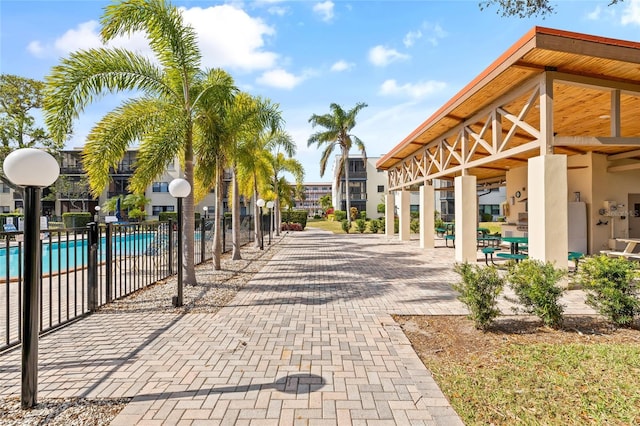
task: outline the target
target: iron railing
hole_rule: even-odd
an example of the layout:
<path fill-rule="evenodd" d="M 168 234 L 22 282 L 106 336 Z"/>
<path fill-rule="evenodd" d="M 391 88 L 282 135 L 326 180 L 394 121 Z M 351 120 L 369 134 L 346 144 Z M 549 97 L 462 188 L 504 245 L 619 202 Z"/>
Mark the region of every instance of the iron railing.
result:
<path fill-rule="evenodd" d="M 121 298 L 177 273 L 177 232 L 174 222 L 165 222 L 97 224 L 91 223 L 86 227 L 41 231 L 42 271 L 39 285 L 40 303 L 40 333 L 53 330 L 81 317 L 114 300 Z M 21 342 L 24 271 L 23 232 L 0 232 L 0 340 L 0 352 L 17 345 Z M 202 218 L 196 225 L 194 237 L 194 263 L 199 264 L 211 260 L 214 229 L 214 220 Z M 241 220 L 239 245 L 253 241 L 253 217 L 245 216 Z M 232 247 L 231 217 L 225 217 L 221 226 L 223 251 L 230 251 Z"/>

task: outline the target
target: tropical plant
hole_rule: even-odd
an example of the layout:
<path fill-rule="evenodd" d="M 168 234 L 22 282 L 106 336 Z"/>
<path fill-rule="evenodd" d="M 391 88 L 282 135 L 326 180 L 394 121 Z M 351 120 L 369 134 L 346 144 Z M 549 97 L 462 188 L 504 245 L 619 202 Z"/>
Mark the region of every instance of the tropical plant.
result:
<path fill-rule="evenodd" d="M 623 258 L 615 258 L 604 255 L 587 258 L 581 262 L 581 267 L 574 278 L 575 282 L 583 287 L 587 293 L 586 303 L 595 309 L 612 323 L 618 326 L 628 326 L 632 324 L 636 315 L 640 314 L 640 301 L 638 294 L 637 282 L 640 277 L 640 271 L 636 263 Z"/>
<path fill-rule="evenodd" d="M 523 307 L 525 312 L 538 316 L 546 326 L 558 328 L 562 323 L 564 307 L 558 302 L 565 290 L 556 285 L 566 272 L 555 268 L 552 263 L 531 259 L 526 259 L 518 263 L 511 263 L 508 268 L 507 279 L 517 298 L 516 303 L 520 303 Z"/>
<path fill-rule="evenodd" d="M 350 212 L 349 169 L 349 153 L 354 145 L 359 150 L 366 162 L 366 151 L 364 143 L 356 136 L 351 133 L 356 124 L 356 115 L 364 108 L 368 105 L 364 103 L 357 103 L 355 107 L 348 111 L 344 111 L 343 107 L 333 102 L 330 106 L 331 113 L 321 115 L 313 114 L 309 120 L 313 127 L 319 126 L 325 129 L 317 132 L 308 137 L 308 146 L 315 144 L 320 148 L 321 146 L 325 147 L 321 157 L 320 166 L 320 175 L 323 176 L 334 149 L 338 147 L 341 152 L 335 180 L 336 187 L 338 187 L 344 172 L 345 183 L 346 203 L 346 211 Z M 350 222 L 351 218 L 346 218 Z"/>
<path fill-rule="evenodd" d="M 369 222 L 370 233 L 377 234 L 379 230 L 380 226 L 379 220 L 373 219 Z"/>
<path fill-rule="evenodd" d="M 495 318 L 500 315 L 497 299 L 504 287 L 504 280 L 499 274 L 497 268 L 493 266 L 485 267 L 480 267 L 466 262 L 454 265 L 454 269 L 461 277 L 461 282 L 453 284 L 453 288 L 459 293 L 458 299 L 466 305 L 469 310 L 469 317 L 474 323 L 476 328 L 482 330 L 486 330 L 492 323 Z"/>
<path fill-rule="evenodd" d="M 319 198 L 319 203 L 323 210 L 326 212 L 326 210 L 332 207 L 333 207 L 332 198 L 331 194 L 327 194 Z"/>
<path fill-rule="evenodd" d="M 356 219 L 356 229 L 360 234 L 364 233 L 367 227 L 367 224 L 365 219 Z"/>
<path fill-rule="evenodd" d="M 533 1 L 527 0 L 481 0 L 479 3 L 480 10 L 484 10 L 492 6 L 497 6 L 497 13 L 504 17 L 514 16 L 520 18 L 524 18 L 540 16 L 543 17 L 555 13 L 554 7 L 550 0 L 537 0 Z M 608 0 L 608 5 L 613 5 L 624 0 Z"/>
<path fill-rule="evenodd" d="M 356 207 L 352 207 L 348 210 L 350 213 L 350 218 L 352 222 L 358 218 L 358 213 L 359 213 L 357 208 Z"/>
<path fill-rule="evenodd" d="M 351 224 L 347 219 L 345 219 L 341 221 L 341 227 L 344 232 L 348 234 L 350 232 Z"/>
<path fill-rule="evenodd" d="M 98 195 L 109 183 L 109 167 L 116 167 L 131 144 L 139 144 L 136 168 L 129 185 L 132 192 L 141 193 L 176 157 L 180 157 L 185 179 L 194 187 L 194 135 L 202 134 L 194 125 L 207 104 L 226 102 L 235 89 L 232 79 L 222 70 L 200 70 L 201 56 L 194 30 L 185 24 L 179 10 L 163 0 L 128 0 L 116 2 L 107 6 L 100 21 L 102 42 L 106 43 L 117 37 L 139 31 L 145 35 L 155 56 L 155 61 L 128 50 L 117 48 L 102 48 L 76 51 L 60 62 L 46 79 L 47 86 L 44 106 L 46 122 L 54 140 L 61 143 L 71 131 L 73 122 L 88 105 L 106 93 L 136 93 L 140 96 L 125 101 L 115 109 L 104 116 L 91 130 L 83 151 L 83 163 L 88 175 L 92 194 Z M 193 191 L 184 200 L 183 254 L 184 280 L 185 284 L 196 284 L 194 261 L 194 199 Z"/>
<path fill-rule="evenodd" d="M 137 209 L 143 212 L 145 211 L 145 206 L 151 202 L 151 199 L 147 198 L 144 194 L 127 194 L 122 201 L 122 206 L 124 209 L 129 211 L 128 216 L 131 216 L 131 210 Z"/>

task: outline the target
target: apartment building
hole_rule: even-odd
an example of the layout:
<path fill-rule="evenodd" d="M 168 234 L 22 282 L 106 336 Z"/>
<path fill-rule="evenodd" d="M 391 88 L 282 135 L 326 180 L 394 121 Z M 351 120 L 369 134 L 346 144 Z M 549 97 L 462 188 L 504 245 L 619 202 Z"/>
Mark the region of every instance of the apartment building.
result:
<path fill-rule="evenodd" d="M 296 200 L 295 207 L 296 210 L 306 210 L 309 217 L 312 217 L 316 215 L 323 215 L 323 210 L 320 201 L 321 198 L 332 193 L 332 187 L 331 183 L 321 182 L 310 182 L 308 183 L 303 183 L 304 195 L 301 200 Z"/>

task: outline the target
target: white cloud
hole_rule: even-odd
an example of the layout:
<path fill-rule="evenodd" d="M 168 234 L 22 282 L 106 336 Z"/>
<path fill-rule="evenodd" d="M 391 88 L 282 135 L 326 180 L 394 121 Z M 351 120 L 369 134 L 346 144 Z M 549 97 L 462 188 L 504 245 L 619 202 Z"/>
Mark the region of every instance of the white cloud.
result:
<path fill-rule="evenodd" d="M 599 20 L 601 15 L 602 10 L 600 6 L 601 5 L 597 5 L 595 9 L 591 12 L 590 12 L 586 15 L 588 20 Z"/>
<path fill-rule="evenodd" d="M 270 69 L 275 66 L 279 57 L 277 53 L 265 49 L 265 39 L 275 34 L 275 30 L 260 19 L 249 16 L 246 12 L 226 3 L 225 5 L 204 8 L 195 7 L 190 9 L 180 8 L 186 23 L 192 26 L 197 34 L 202 55 L 203 66 L 229 68 L 246 71 Z M 41 56 L 50 51 L 54 56 L 65 55 L 77 50 L 102 47 L 99 31 L 99 23 L 95 21 L 87 21 L 66 32 L 50 45 L 36 39 L 29 44 L 28 49 L 33 55 Z M 117 38 L 108 44 L 112 47 L 123 47 L 152 58 L 152 53 L 144 36 L 139 32 L 128 38 Z"/>
<path fill-rule="evenodd" d="M 443 90 L 448 86 L 445 82 L 432 81 L 433 80 L 415 83 L 407 83 L 399 86 L 395 79 L 388 79 L 380 86 L 379 94 L 387 96 L 406 96 L 415 99 L 421 99 Z"/>
<path fill-rule="evenodd" d="M 621 22 L 623 25 L 632 24 L 640 25 L 640 0 L 631 0 L 622 4 L 627 6 L 623 8 Z"/>
<path fill-rule="evenodd" d="M 405 60 L 411 57 L 410 56 L 399 52 L 394 49 L 388 49 L 381 45 L 378 45 L 370 49 L 369 54 L 369 60 L 373 65 L 378 66 L 385 66 L 395 61 L 400 60 Z"/>
<path fill-rule="evenodd" d="M 227 67 L 249 71 L 259 69 L 267 69 L 274 66 L 278 57 L 276 53 L 264 50 L 265 38 L 275 34 L 275 30 L 260 19 L 251 17 L 244 11 L 230 5 L 226 4 L 203 9 L 198 7 L 187 9 L 181 8 L 186 22 L 193 26 L 198 35 L 203 58 L 203 66 Z"/>
<path fill-rule="evenodd" d="M 403 43 L 406 47 L 410 47 L 414 44 L 416 40 L 420 39 L 422 36 L 422 32 L 419 30 L 415 31 L 411 31 L 405 35 L 404 40 L 403 38 Z"/>
<path fill-rule="evenodd" d="M 303 81 L 307 77 L 303 76 L 297 76 L 285 70 L 279 68 L 264 72 L 257 80 L 259 84 L 276 88 L 285 89 L 292 89 Z"/>
<path fill-rule="evenodd" d="M 337 72 L 346 71 L 355 67 L 355 63 L 350 63 L 343 60 L 339 60 L 331 66 L 331 71 Z"/>
<path fill-rule="evenodd" d="M 334 17 L 334 3 L 330 0 L 328 0 L 321 3 L 316 3 L 313 7 L 313 11 L 319 15 L 323 21 L 327 22 L 331 21 Z"/>

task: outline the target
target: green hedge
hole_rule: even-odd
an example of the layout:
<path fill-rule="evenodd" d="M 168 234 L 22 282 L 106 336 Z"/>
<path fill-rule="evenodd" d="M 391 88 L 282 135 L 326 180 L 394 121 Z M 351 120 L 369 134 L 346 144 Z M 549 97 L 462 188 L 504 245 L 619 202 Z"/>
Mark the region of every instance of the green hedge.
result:
<path fill-rule="evenodd" d="M 66 212 L 68 213 L 63 213 L 62 217 L 65 228 L 73 228 L 86 227 L 88 223 L 93 222 L 93 215 L 88 212 Z"/>
<path fill-rule="evenodd" d="M 283 211 L 281 220 L 285 223 L 299 223 L 303 229 L 306 227 L 307 219 L 307 212 L 304 210 L 296 210 L 292 211 Z"/>
<path fill-rule="evenodd" d="M 171 219 L 173 222 L 177 222 L 177 212 L 174 212 L 166 211 L 164 212 L 160 212 L 159 215 L 159 221 L 161 222 L 165 222 Z M 200 213 L 196 212 L 195 215 L 195 219 L 197 223 L 200 219 Z"/>

